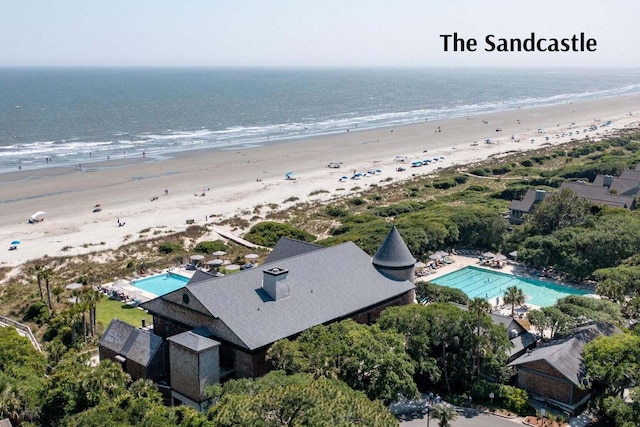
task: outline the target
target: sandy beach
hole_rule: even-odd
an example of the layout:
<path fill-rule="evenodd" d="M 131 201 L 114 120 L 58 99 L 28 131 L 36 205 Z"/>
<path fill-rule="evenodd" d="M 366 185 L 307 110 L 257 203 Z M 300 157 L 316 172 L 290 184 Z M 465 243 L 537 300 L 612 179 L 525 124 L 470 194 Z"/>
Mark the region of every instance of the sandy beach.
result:
<path fill-rule="evenodd" d="M 0 266 L 14 266 L 38 257 L 76 254 L 112 248 L 140 238 L 155 237 L 154 230 L 164 232 L 185 230 L 188 219 L 199 225 L 237 216 L 249 219 L 255 215 L 253 208 L 261 204 L 260 216 L 270 212 L 269 204 L 277 204 L 279 210 L 293 203 L 284 201 L 295 196 L 300 200 L 319 201 L 353 193 L 356 187 L 366 189 L 370 184 L 384 185 L 386 178 L 407 179 L 414 174 L 433 173 L 437 168 L 476 162 L 501 153 L 536 149 L 547 143 L 556 145 L 583 138 L 599 139 L 624 128 L 638 127 L 640 115 L 640 94 L 539 108 L 526 109 L 423 123 L 415 125 L 366 131 L 352 131 L 323 137 L 275 143 L 262 147 L 239 150 L 202 150 L 178 153 L 166 160 L 143 158 L 114 159 L 110 162 L 85 164 L 74 168 L 51 167 L 0 174 Z M 376 169 L 383 171 L 372 176 L 340 182 L 339 178 Z M 411 169 L 410 161 L 439 158 L 439 162 Z M 47 211 L 43 222 L 28 224 L 28 218 L 37 211 Z M 410 163 L 402 164 L 394 161 L 396 156 L 406 156 Z M 17 250 L 7 251 L 12 240 L 20 240 Z M 339 169 L 327 168 L 329 162 L 341 162 Z M 286 172 L 292 172 L 296 180 L 284 180 Z M 597 130 L 585 133 L 584 129 L 592 125 L 598 126 Z M 100 212 L 92 212 L 97 203 L 103 208 Z M 407 169 L 403 173 L 395 170 L 401 165 Z"/>

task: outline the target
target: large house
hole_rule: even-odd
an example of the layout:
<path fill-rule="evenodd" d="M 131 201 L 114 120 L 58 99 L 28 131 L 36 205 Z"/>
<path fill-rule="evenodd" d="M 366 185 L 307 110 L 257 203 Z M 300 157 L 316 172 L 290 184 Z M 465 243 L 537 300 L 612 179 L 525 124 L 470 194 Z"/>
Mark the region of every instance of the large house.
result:
<path fill-rule="evenodd" d="M 414 303 L 414 266 L 416 262 L 394 226 L 374 256 L 369 256 L 352 242 L 326 247 L 282 238 L 262 266 L 223 277 L 215 277 L 199 270 L 185 287 L 142 304 L 153 316 L 152 330 L 127 329 L 114 319 L 100 341 L 100 355 L 118 362 L 135 378 L 161 378 L 170 386 L 173 403 L 184 403 L 203 410 L 208 403 L 204 395 L 205 386 L 230 378 L 261 376 L 268 371 L 267 351 L 274 342 L 284 338 L 294 338 L 308 328 L 349 318 L 364 323 L 373 322 L 386 307 Z M 136 355 L 136 360 L 129 360 L 128 355 Z M 156 351 L 159 342 L 161 349 Z"/>
<path fill-rule="evenodd" d="M 582 387 L 584 380 L 584 365 L 582 359 L 582 350 L 587 343 L 600 336 L 608 336 L 621 332 L 618 328 L 606 323 L 595 323 L 572 329 L 513 360 L 509 365 L 517 369 L 516 385 L 525 390 L 534 397 L 547 402 L 568 412 L 573 413 L 586 404 L 590 396 L 590 390 Z"/>
<path fill-rule="evenodd" d="M 620 176 L 604 175 L 597 175 L 592 184 L 581 181 L 565 182 L 560 186 L 560 190 L 567 188 L 573 191 L 581 198 L 589 201 L 594 204 L 631 209 L 635 208 L 635 200 L 640 194 L 640 164 L 633 170 L 624 170 Z M 525 222 L 525 215 L 532 214 L 537 204 L 543 202 L 549 194 L 543 190 L 529 189 L 521 199 L 512 200 L 509 207 L 509 221 L 514 224 L 521 224 Z"/>

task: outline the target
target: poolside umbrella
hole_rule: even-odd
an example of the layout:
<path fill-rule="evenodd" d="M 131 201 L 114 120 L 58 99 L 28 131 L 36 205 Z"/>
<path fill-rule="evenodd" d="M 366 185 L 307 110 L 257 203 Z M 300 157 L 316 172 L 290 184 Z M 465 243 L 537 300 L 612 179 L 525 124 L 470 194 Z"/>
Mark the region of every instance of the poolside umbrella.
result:
<path fill-rule="evenodd" d="M 442 255 L 438 253 L 435 253 L 431 255 L 430 254 L 429 259 L 433 260 L 437 260 L 442 258 Z"/>
<path fill-rule="evenodd" d="M 225 266 L 225 270 L 230 271 L 240 270 L 241 266 L 237 264 L 230 264 Z"/>
<path fill-rule="evenodd" d="M 15 240 L 11 242 L 11 245 L 17 245 L 21 243 L 20 241 L 16 240 Z"/>
<path fill-rule="evenodd" d="M 508 258 L 504 255 L 499 253 L 495 255 L 494 259 L 497 260 L 504 260 Z"/>
<path fill-rule="evenodd" d="M 224 262 L 223 260 L 219 259 L 215 259 L 207 262 L 206 264 L 210 266 L 219 266 L 223 264 Z"/>
<path fill-rule="evenodd" d="M 509 257 L 510 256 L 517 259 L 518 255 L 518 251 L 513 251 L 509 253 Z"/>
<path fill-rule="evenodd" d="M 226 252 L 221 250 L 219 250 L 214 252 L 213 251 L 212 255 L 218 257 L 226 255 Z"/>
<path fill-rule="evenodd" d="M 245 257 L 245 259 L 251 260 L 259 258 L 259 255 L 254 253 L 249 253 L 251 254 L 247 254 L 243 257 Z"/>
<path fill-rule="evenodd" d="M 417 262 L 415 265 L 415 268 L 425 268 L 427 265 L 425 263 L 421 262 Z"/>
<path fill-rule="evenodd" d="M 204 259 L 204 255 L 200 255 L 196 254 L 197 255 L 191 255 L 190 258 L 193 261 L 199 261 L 203 259 Z"/>
<path fill-rule="evenodd" d="M 481 255 L 485 258 L 490 259 L 491 259 L 495 258 L 495 254 L 491 252 L 486 252 Z"/>

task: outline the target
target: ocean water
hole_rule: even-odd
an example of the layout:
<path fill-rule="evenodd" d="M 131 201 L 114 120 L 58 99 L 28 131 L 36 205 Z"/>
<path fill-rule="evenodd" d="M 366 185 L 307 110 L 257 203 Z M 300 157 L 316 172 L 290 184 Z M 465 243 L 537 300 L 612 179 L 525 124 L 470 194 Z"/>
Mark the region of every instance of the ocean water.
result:
<path fill-rule="evenodd" d="M 167 157 L 172 152 L 201 148 L 239 149 L 268 144 L 280 140 L 406 124 L 513 109 L 555 104 L 640 92 L 640 70 L 558 70 L 350 69 L 177 69 L 0 68 L 0 172 L 74 164 L 144 155 L 150 159 Z"/>

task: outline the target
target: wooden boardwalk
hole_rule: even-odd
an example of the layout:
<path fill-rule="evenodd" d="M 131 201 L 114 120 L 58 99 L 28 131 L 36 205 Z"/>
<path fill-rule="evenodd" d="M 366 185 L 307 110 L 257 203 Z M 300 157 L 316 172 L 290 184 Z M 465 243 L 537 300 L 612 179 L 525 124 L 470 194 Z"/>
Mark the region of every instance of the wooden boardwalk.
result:
<path fill-rule="evenodd" d="M 213 231 L 218 234 L 224 238 L 228 239 L 248 248 L 258 248 L 259 246 L 239 237 L 234 235 L 228 231 L 222 230 L 218 228 L 213 228 Z"/>

